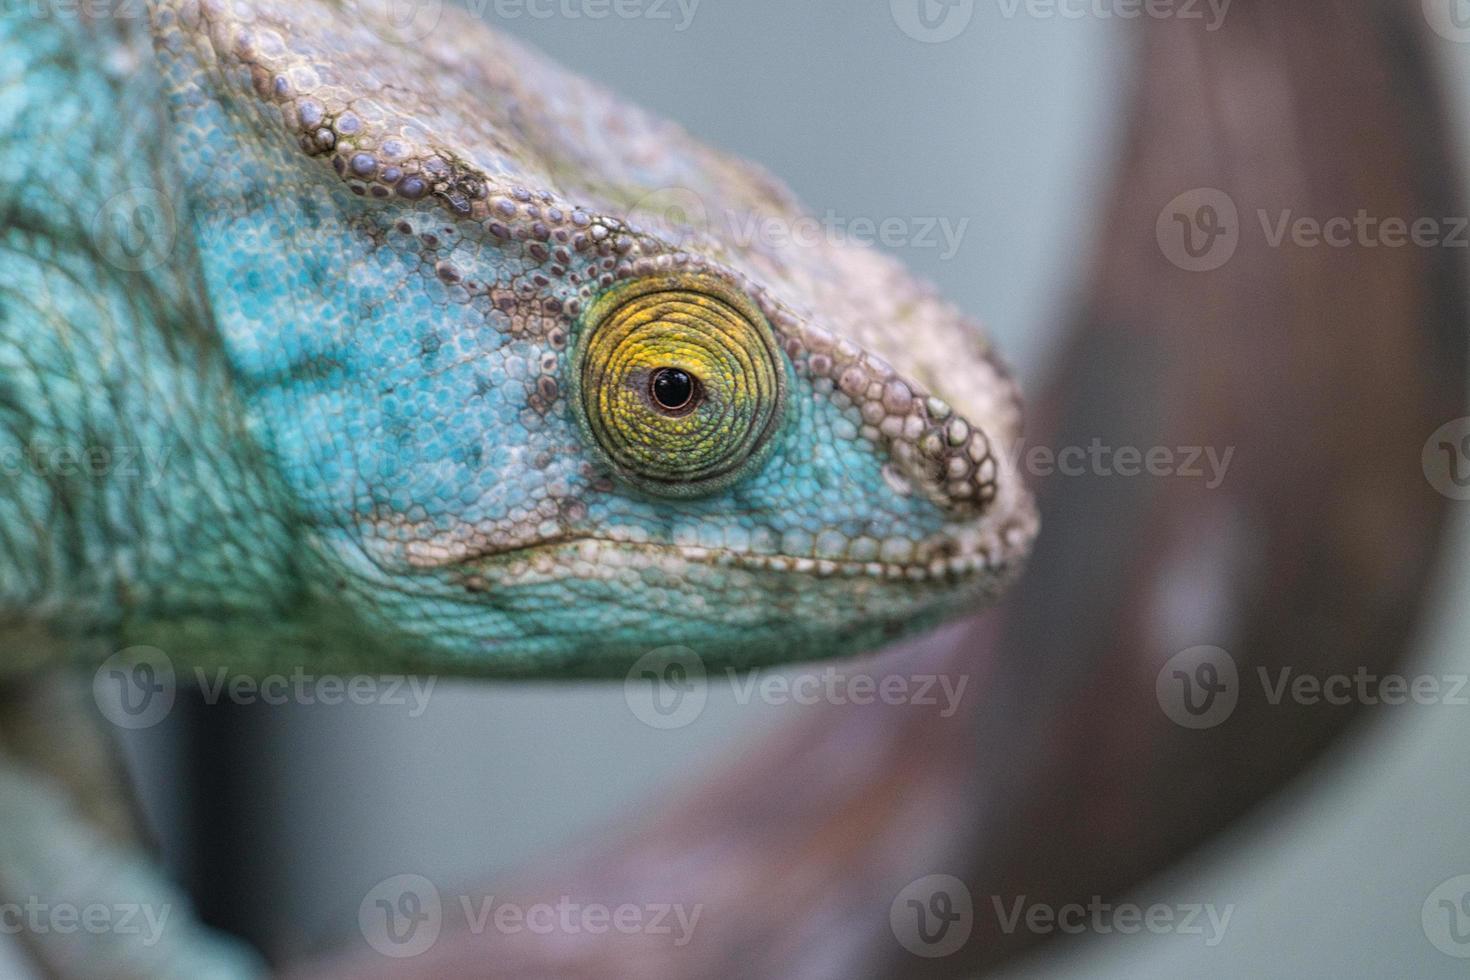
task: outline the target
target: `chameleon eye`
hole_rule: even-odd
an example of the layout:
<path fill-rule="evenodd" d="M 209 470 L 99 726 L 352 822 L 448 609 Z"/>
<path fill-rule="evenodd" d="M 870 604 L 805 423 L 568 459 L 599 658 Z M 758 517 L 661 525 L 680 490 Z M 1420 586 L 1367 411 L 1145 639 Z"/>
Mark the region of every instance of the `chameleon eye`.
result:
<path fill-rule="evenodd" d="M 787 370 L 770 325 L 750 301 L 721 282 L 702 275 L 642 279 L 613 288 L 593 303 L 579 322 L 572 364 L 572 401 L 585 437 L 615 474 L 642 491 L 664 497 L 696 497 L 726 488 L 759 467 L 774 446 L 784 416 L 787 393 Z"/>

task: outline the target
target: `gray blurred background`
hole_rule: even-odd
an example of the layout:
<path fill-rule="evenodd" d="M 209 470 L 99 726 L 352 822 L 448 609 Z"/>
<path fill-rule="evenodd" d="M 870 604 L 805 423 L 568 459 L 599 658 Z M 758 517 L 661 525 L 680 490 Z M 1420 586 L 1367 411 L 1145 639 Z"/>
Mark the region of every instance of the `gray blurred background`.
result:
<path fill-rule="evenodd" d="M 891 250 L 965 309 L 986 322 L 1023 377 L 1034 385 L 1086 269 L 1095 210 L 1106 188 L 1130 90 L 1128 22 L 1035 16 L 1000 0 L 978 0 L 967 28 L 944 43 L 923 43 L 902 32 L 887 0 L 851 3 L 769 0 L 701 0 L 684 30 L 679 5 L 668 3 L 669 19 L 536 17 L 520 4 L 486 4 L 485 18 L 722 148 L 753 158 L 789 183 L 814 212 L 844 219 L 944 219 L 964 231 L 954 255 L 917 241 Z M 176 854 L 188 850 L 191 804 L 177 789 L 205 769 L 229 770 L 244 868 L 245 900 L 257 904 L 269 947 L 294 955 L 356 940 L 357 904 L 378 880 L 404 872 L 465 884 L 560 853 L 566 845 L 686 789 L 738 750 L 741 743 L 804 709 L 739 703 L 727 684 L 711 684 L 709 704 L 695 723 L 672 732 L 650 729 L 629 710 L 621 685 L 496 685 L 439 682 L 420 718 L 403 706 L 229 707 L 193 730 L 173 724 L 138 734 L 129 746 L 141 779 L 152 785 L 151 812 Z M 1234 907 L 1222 942 L 1210 949 L 1198 935 L 1093 936 L 1049 947 L 1011 970 L 1010 977 L 1464 976 L 1468 965 L 1432 947 L 1420 926 L 1420 905 L 1441 880 L 1470 871 L 1470 784 L 1464 761 L 1470 738 L 1470 707 L 1438 706 L 1385 709 L 1286 794 L 1148 890 L 1147 902 L 1205 902 Z M 1421 639 L 1424 672 L 1470 672 L 1470 541 L 1462 521 Z M 1470 49 L 1445 41 L 1435 43 L 1458 92 L 1470 91 Z M 201 732 L 220 734 L 220 744 L 183 744 Z"/>

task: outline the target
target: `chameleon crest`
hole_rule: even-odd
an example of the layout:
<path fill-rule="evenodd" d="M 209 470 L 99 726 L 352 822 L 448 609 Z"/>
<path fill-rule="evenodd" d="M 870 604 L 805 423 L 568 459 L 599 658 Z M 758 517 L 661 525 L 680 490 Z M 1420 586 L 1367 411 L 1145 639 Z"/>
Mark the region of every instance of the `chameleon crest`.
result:
<path fill-rule="evenodd" d="M 993 598 L 1019 567 L 1038 525 L 1030 498 L 1008 458 L 1021 426 L 1018 393 L 977 327 L 884 255 L 851 243 L 744 240 L 730 229 L 804 217 L 789 193 L 760 169 L 716 152 L 476 22 L 447 10 L 438 28 L 408 45 L 363 5 L 174 0 L 156 5 L 152 21 L 192 239 L 231 376 L 301 539 L 293 571 L 314 603 L 337 608 L 425 668 L 492 674 L 621 674 L 633 658 L 662 647 L 689 648 L 708 662 L 746 666 L 856 651 Z"/>

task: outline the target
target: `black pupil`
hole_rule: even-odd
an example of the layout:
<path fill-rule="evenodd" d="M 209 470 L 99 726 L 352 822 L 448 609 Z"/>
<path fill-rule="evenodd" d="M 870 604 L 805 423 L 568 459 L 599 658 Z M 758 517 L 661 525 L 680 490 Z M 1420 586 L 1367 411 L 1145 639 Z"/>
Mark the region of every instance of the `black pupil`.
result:
<path fill-rule="evenodd" d="M 675 368 L 660 368 L 653 373 L 650 384 L 651 394 L 656 404 L 667 411 L 674 412 L 688 408 L 695 397 L 696 385 L 695 379 L 685 371 Z"/>

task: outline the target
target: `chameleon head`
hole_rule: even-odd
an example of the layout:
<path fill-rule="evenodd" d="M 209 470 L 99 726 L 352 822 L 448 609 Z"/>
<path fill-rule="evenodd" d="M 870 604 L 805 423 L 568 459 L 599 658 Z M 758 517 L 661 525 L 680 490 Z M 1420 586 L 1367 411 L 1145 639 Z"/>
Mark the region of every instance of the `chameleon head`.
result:
<path fill-rule="evenodd" d="M 333 4 L 260 5 L 250 16 L 182 2 L 160 4 L 156 19 L 211 302 L 258 435 L 310 545 L 300 558 L 308 587 L 432 669 L 485 673 L 618 675 L 649 650 L 687 647 L 711 665 L 745 666 L 856 652 L 994 597 L 1019 568 L 1038 526 L 1032 501 L 1009 459 L 1021 427 L 1017 391 L 977 328 L 886 256 L 834 238 L 747 233 L 809 221 L 787 192 L 759 170 L 712 150 L 479 26 L 455 20 L 412 48 L 398 47 Z M 204 147 L 235 146 L 229 165 Z"/>

